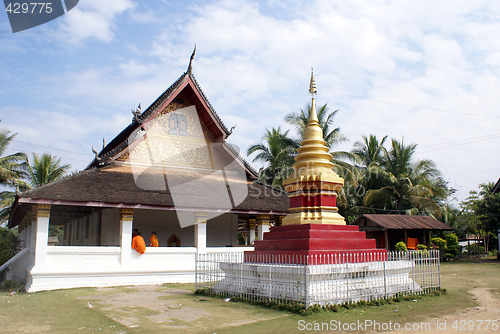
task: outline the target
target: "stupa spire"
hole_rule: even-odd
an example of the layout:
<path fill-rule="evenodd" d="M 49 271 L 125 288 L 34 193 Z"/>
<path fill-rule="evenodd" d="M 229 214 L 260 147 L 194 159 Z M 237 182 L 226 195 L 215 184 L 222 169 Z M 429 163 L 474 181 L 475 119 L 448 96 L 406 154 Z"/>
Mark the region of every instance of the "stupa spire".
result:
<path fill-rule="evenodd" d="M 309 92 L 312 96 L 311 107 L 310 114 L 308 120 L 310 124 L 313 121 L 318 122 L 317 113 L 316 114 L 315 96 L 317 93 L 316 85 L 314 77 L 313 69 L 311 67 L 311 76 L 310 83 Z"/>
<path fill-rule="evenodd" d="M 338 214 L 336 203 L 337 193 L 343 186 L 344 180 L 333 171 L 334 165 L 331 161 L 332 157 L 323 137 L 323 131 L 318 121 L 315 102 L 315 96 L 317 92 L 313 71 L 311 72 L 309 92 L 312 96 L 311 106 L 308 121 L 303 133 L 303 139 L 297 153 L 293 167 L 294 171 L 284 182 L 285 189 L 288 191 L 290 199 L 290 213 L 283 220 L 283 225 L 294 224 L 345 224 L 344 218 Z"/>

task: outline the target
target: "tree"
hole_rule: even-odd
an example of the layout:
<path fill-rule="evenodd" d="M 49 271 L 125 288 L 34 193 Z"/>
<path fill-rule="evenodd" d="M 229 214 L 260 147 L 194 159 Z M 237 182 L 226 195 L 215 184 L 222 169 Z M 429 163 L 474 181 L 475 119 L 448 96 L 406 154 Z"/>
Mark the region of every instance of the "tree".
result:
<path fill-rule="evenodd" d="M 494 182 L 479 185 L 479 191 L 471 191 L 468 198 L 461 203 L 462 212 L 457 224 L 460 230 L 464 233 L 468 233 L 475 234 L 483 238 L 486 252 L 488 251 L 490 239 L 495 241 L 497 237 L 497 232 L 500 227 L 500 194 L 493 193 Z"/>
<path fill-rule="evenodd" d="M 27 165 L 26 160 L 26 155 L 21 152 L 14 153 L 9 155 L 4 155 L 5 152 L 16 135 L 17 134 L 11 134 L 9 130 L 2 129 L 0 132 L 0 186 L 4 186 L 7 188 L 14 188 L 22 190 L 26 190 L 28 187 L 27 183 L 22 179 L 26 176 L 26 169 Z M 5 221 L 8 217 L 10 213 L 10 209 L 15 197 L 15 191 L 9 190 L 0 191 L 0 221 Z"/>
<path fill-rule="evenodd" d="M 358 173 L 356 174 L 357 178 L 357 182 L 352 185 L 352 182 L 346 185 L 344 191 L 348 193 L 347 200 L 348 208 L 342 208 L 342 212 L 351 220 L 363 213 L 373 213 L 374 210 L 363 207 L 363 199 L 368 190 L 378 189 L 384 186 L 383 178 L 378 176 L 385 172 L 381 167 L 384 163 L 387 152 L 384 146 L 387 136 L 385 136 L 380 140 L 374 135 L 370 133 L 369 137 L 363 136 L 361 141 L 356 141 L 352 152 L 356 157 L 359 164 L 357 167 Z"/>
<path fill-rule="evenodd" d="M 262 139 L 262 143 L 252 145 L 247 151 L 247 155 L 257 154 L 252 161 L 260 161 L 266 163 L 266 166 L 259 172 L 259 179 L 264 183 L 282 188 L 283 186 L 283 180 L 291 174 L 291 167 L 294 161 L 293 157 L 295 156 L 298 146 L 296 141 L 288 137 L 288 130 L 282 133 L 280 127 L 269 130 L 266 129 L 266 133 Z"/>
<path fill-rule="evenodd" d="M 317 116 L 319 125 L 322 129 L 323 133 L 323 138 L 332 156 L 332 161 L 335 165 L 334 169 L 336 173 L 343 177 L 347 182 L 352 184 L 357 182 L 357 170 L 349 162 L 356 161 L 356 156 L 350 152 L 333 150 L 335 145 L 349 141 L 348 138 L 341 134 L 339 127 L 333 128 L 334 117 L 339 112 L 336 110 L 331 112 L 326 103 L 317 110 Z M 302 109 L 298 112 L 289 113 L 285 117 L 285 121 L 295 126 L 298 136 L 295 146 L 299 147 L 302 140 L 304 130 L 308 123 L 311 111 L 311 105 L 307 105 L 307 112 Z M 345 196 L 342 192 L 340 195 L 340 199 L 345 200 Z"/>
<path fill-rule="evenodd" d="M 385 136 L 379 141 L 375 135 L 371 134 L 368 136 L 370 137 L 362 136 L 363 141 L 356 141 L 354 144 L 354 148 L 352 152 L 358 157 L 358 161 L 362 162 L 362 166 L 367 167 L 373 164 L 380 166 L 384 163 L 384 158 L 388 152 L 387 151 L 384 146 L 387 136 Z"/>
<path fill-rule="evenodd" d="M 439 171 L 431 160 L 424 160 L 414 161 L 414 156 L 417 144 L 405 145 L 403 139 L 400 143 L 397 139 L 391 139 L 392 149 L 384 154 L 384 159 L 378 172 L 377 178 L 379 178 L 382 184 L 381 188 L 370 190 L 366 193 L 363 200 L 365 205 L 399 213 L 423 213 L 440 216 L 440 209 L 439 202 L 448 196 L 449 190 Z"/>
<path fill-rule="evenodd" d="M 33 159 L 31 164 L 28 159 L 26 161 L 28 166 L 27 171 L 28 175 L 27 175 L 29 183 L 33 187 L 38 187 L 56 180 L 66 175 L 66 174 L 70 167 L 70 165 L 66 164 L 61 164 L 61 159 L 56 157 L 49 154 L 44 153 L 41 157 L 34 153 L 33 154 Z"/>
<path fill-rule="evenodd" d="M 14 231 L 4 228 L 0 228 L 0 266 L 6 262 L 18 252 L 19 252 L 21 245 L 20 240 Z"/>
<path fill-rule="evenodd" d="M 323 131 L 323 139 L 325 140 L 327 148 L 332 148 L 336 144 L 343 143 L 349 140 L 344 135 L 340 134 L 340 127 L 333 128 L 333 119 L 338 112 L 338 110 L 331 112 L 330 111 L 326 103 L 317 110 L 318 122 Z M 311 105 L 307 105 L 307 112 L 302 109 L 298 112 L 289 113 L 285 117 L 285 121 L 295 126 L 300 143 L 303 138 L 303 132 L 308 123 L 309 118 L 311 111 Z"/>
<path fill-rule="evenodd" d="M 10 131 L 4 129 L 0 131 L 0 185 L 9 186 L 16 186 L 21 183 L 21 179 L 25 176 L 25 168 L 26 166 L 25 161 L 26 157 L 24 153 L 19 152 L 8 155 L 4 155 L 9 145 L 16 135 L 17 134 L 10 134 Z"/>

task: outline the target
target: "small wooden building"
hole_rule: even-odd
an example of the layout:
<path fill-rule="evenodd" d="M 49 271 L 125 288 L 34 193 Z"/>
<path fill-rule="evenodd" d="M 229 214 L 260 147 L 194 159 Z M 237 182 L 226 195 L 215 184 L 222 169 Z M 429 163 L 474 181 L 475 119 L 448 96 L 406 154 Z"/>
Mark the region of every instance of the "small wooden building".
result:
<path fill-rule="evenodd" d="M 394 249 L 395 244 L 403 240 L 409 249 L 415 249 L 417 244 L 423 244 L 429 247 L 431 238 L 430 233 L 434 231 L 444 232 L 453 230 L 453 228 L 431 217 L 427 216 L 399 215 L 371 214 L 364 214 L 349 225 L 359 225 L 360 231 L 365 231 L 367 238 L 375 239 L 377 244 L 377 248 L 385 248 L 389 250 Z"/>

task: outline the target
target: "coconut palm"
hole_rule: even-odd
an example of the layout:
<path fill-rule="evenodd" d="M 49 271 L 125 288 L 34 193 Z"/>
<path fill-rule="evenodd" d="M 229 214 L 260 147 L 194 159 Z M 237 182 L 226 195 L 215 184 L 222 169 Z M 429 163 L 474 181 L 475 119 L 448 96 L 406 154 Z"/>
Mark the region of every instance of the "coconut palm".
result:
<path fill-rule="evenodd" d="M 27 176 L 29 182 L 32 187 L 38 187 L 56 180 L 66 175 L 71 165 L 65 164 L 61 164 L 61 159 L 51 155 L 45 153 L 40 156 L 33 152 L 33 158 L 31 163 L 27 160 L 28 164 L 27 171 L 28 175 Z"/>
<path fill-rule="evenodd" d="M 375 135 L 371 134 L 368 136 L 370 137 L 362 136 L 363 141 L 356 141 L 354 144 L 354 148 L 352 152 L 357 156 L 359 161 L 366 167 L 370 166 L 373 162 L 380 166 L 384 161 L 384 155 L 387 153 L 385 147 L 383 146 L 388 136 L 384 136 L 380 142 Z"/>
<path fill-rule="evenodd" d="M 27 184 L 23 179 L 26 174 L 26 157 L 24 153 L 19 152 L 8 155 L 4 155 L 9 145 L 17 134 L 11 134 L 9 130 L 2 129 L 0 132 L 0 184 L 8 189 L 9 188 L 19 188 L 20 190 L 24 190 L 28 188 Z M 0 221 L 3 221 L 7 219 L 10 213 L 10 209 L 15 197 L 15 191 L 9 190 L 3 190 L 0 194 Z"/>
<path fill-rule="evenodd" d="M 399 213 L 434 213 L 439 216 L 440 212 L 439 201 L 448 195 L 448 188 L 439 171 L 431 160 L 425 160 L 413 161 L 413 157 L 416 149 L 416 144 L 405 145 L 403 140 L 400 142 L 392 138 L 392 146 L 391 150 L 384 154 L 385 158 L 382 164 L 378 177 L 383 186 L 377 189 L 369 190 L 364 197 L 363 201 L 366 206 L 387 210 L 394 210 Z"/>
<path fill-rule="evenodd" d="M 0 185 L 9 186 L 14 186 L 18 185 L 21 181 L 25 174 L 25 166 L 26 168 L 25 159 L 25 154 L 20 152 L 15 153 L 8 155 L 4 155 L 9 145 L 16 135 L 17 134 L 10 134 L 10 131 L 4 129 L 0 131 Z"/>
<path fill-rule="evenodd" d="M 332 156 L 332 161 L 335 165 L 335 171 L 345 179 L 348 183 L 356 183 L 357 175 L 357 171 L 349 162 L 356 161 L 356 157 L 353 153 L 345 151 L 340 151 L 332 150 L 335 145 L 349 141 L 348 138 L 340 133 L 340 127 L 333 128 L 334 117 L 338 113 L 338 109 L 331 112 L 326 103 L 317 110 L 318 122 L 323 131 L 323 138 Z M 289 113 L 285 117 L 285 121 L 295 126 L 299 138 L 296 144 L 298 147 L 303 138 L 303 134 L 304 130 L 307 125 L 311 111 L 311 105 L 307 105 L 307 112 L 302 109 L 298 112 Z M 342 198 L 342 194 L 340 194 L 340 198 Z"/>
<path fill-rule="evenodd" d="M 323 131 L 323 139 L 325 140 L 327 148 L 332 148 L 336 144 L 337 144 L 349 141 L 344 135 L 340 134 L 340 128 L 333 128 L 333 120 L 338 111 L 339 110 L 330 111 L 326 103 L 317 110 L 318 122 Z M 302 109 L 298 112 L 289 113 L 285 117 L 285 121 L 295 126 L 300 143 L 303 138 L 303 133 L 306 126 L 307 126 L 311 110 L 311 105 L 307 105 L 307 112 Z"/>
<path fill-rule="evenodd" d="M 261 143 L 253 145 L 247 150 L 247 155 L 257 154 L 252 161 L 258 161 L 263 162 L 267 165 L 260 171 L 259 179 L 264 182 L 273 186 L 282 187 L 283 180 L 291 174 L 291 166 L 294 161 L 293 157 L 295 156 L 298 147 L 297 142 L 288 137 L 288 130 L 282 133 L 280 127 L 269 130 L 266 129 L 266 133 L 263 137 Z"/>
<path fill-rule="evenodd" d="M 20 179 L 16 181 L 17 188 L 16 191 L 24 191 L 34 187 L 38 187 L 58 179 L 65 176 L 70 166 L 66 164 L 62 165 L 61 160 L 49 154 L 44 154 L 40 157 L 35 153 L 33 153 L 33 160 L 31 164 L 29 160 L 24 154 L 22 154 L 24 161 L 22 164 L 25 170 L 24 174 L 28 182 Z M 0 194 L 0 220 L 7 220 L 10 214 L 10 209 L 15 200 L 16 192 L 14 191 L 2 191 Z"/>

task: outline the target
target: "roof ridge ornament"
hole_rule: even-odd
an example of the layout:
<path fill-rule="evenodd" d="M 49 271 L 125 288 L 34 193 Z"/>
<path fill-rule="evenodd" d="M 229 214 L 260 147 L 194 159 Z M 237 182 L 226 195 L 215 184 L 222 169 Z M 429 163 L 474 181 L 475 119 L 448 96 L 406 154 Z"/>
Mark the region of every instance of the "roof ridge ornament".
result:
<path fill-rule="evenodd" d="M 187 74 L 191 74 L 192 72 L 192 62 L 195 56 L 196 50 L 196 45 L 195 43 L 194 49 L 190 57 L 189 66 L 188 64 Z"/>
<path fill-rule="evenodd" d="M 145 122 L 140 118 L 142 114 L 141 104 L 139 103 L 138 107 L 134 110 L 135 109 L 131 109 L 131 111 L 133 115 L 133 121 L 135 120 L 137 123 L 142 125 Z"/>

